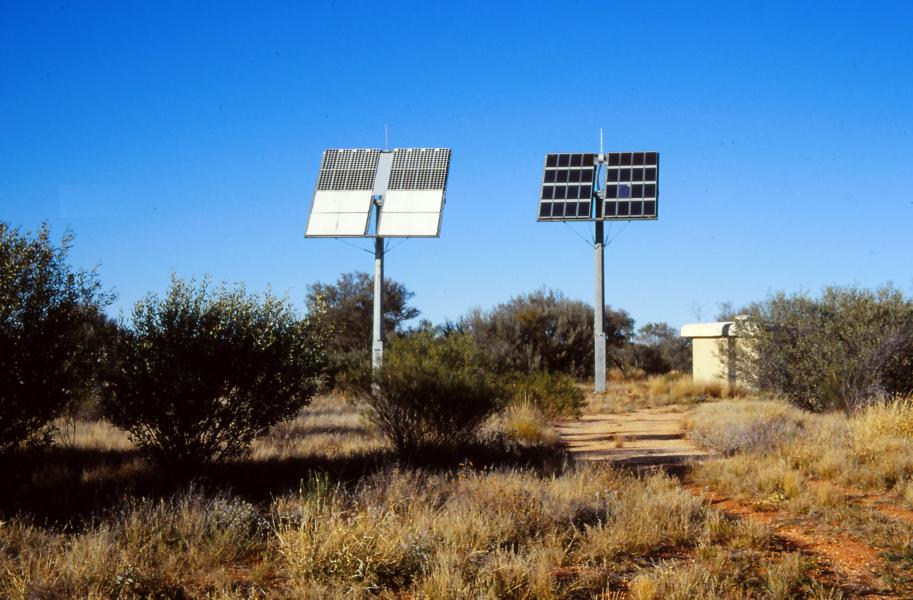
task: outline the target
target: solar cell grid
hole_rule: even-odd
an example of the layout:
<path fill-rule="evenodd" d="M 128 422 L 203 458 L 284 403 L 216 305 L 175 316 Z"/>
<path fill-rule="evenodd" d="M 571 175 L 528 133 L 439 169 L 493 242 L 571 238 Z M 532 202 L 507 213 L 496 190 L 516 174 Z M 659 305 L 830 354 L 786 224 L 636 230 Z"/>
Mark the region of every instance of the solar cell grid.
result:
<path fill-rule="evenodd" d="M 655 219 L 657 215 L 658 169 L 658 152 L 619 152 L 617 153 L 608 153 L 605 158 L 605 178 L 604 197 L 602 219 Z"/>
<path fill-rule="evenodd" d="M 538 217 L 545 220 L 552 219 L 590 219 L 592 210 L 593 182 L 595 178 L 595 155 L 591 153 L 546 154 Z"/>
<path fill-rule="evenodd" d="M 396 149 L 394 153 L 388 189 L 399 190 L 408 189 L 419 190 L 444 189 L 446 186 L 450 155 L 450 149 Z"/>
<path fill-rule="evenodd" d="M 324 152 L 318 177 L 317 190 L 322 191 L 338 191 L 371 190 L 380 153 L 379 150 L 362 149 L 344 150 L 328 150 Z"/>

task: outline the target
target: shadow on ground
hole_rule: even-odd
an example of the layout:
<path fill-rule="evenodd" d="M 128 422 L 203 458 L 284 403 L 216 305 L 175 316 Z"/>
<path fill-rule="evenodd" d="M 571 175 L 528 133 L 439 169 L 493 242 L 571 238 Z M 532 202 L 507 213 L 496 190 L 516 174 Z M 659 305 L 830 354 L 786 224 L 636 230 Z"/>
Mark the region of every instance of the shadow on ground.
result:
<path fill-rule="evenodd" d="M 461 468 L 514 467 L 530 468 L 545 473 L 557 472 L 567 460 L 564 452 L 542 449 L 509 448 L 496 444 L 477 444 L 457 451 L 441 448 L 424 450 L 420 456 L 403 459 L 386 450 L 334 457 L 319 456 L 278 459 L 241 459 L 206 467 L 180 471 L 158 466 L 146 460 L 136 451 L 94 451 L 82 449 L 53 448 L 23 453 L 0 464 L 0 472 L 4 472 L 4 488 L 0 494 L 0 518 L 21 517 L 43 526 L 80 528 L 93 517 L 123 506 L 130 497 L 166 498 L 192 485 L 210 492 L 227 492 L 255 503 L 266 504 L 274 497 L 296 492 L 317 473 L 344 484 L 353 483 L 378 471 L 394 467 L 447 471 Z"/>

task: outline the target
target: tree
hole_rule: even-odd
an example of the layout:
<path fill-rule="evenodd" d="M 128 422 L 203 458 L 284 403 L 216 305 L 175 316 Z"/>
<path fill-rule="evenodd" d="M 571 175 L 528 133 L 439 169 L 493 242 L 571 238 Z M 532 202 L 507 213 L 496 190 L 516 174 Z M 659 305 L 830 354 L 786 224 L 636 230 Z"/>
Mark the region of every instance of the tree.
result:
<path fill-rule="evenodd" d="M 0 454 L 24 445 L 46 442 L 50 433 L 49 422 L 60 415 L 67 403 L 77 399 L 95 384 L 98 367 L 105 353 L 104 338 L 107 323 L 100 309 L 112 300 L 111 295 L 104 293 L 95 271 L 73 270 L 66 260 L 74 238 L 70 232 L 65 233 L 59 246 L 54 247 L 46 223 L 34 235 L 0 222 Z"/>
<path fill-rule="evenodd" d="M 355 352 L 367 355 L 371 351 L 373 323 L 373 277 L 363 272 L 343 273 L 334 284 L 313 283 L 309 288 L 307 295 L 308 307 L 322 304 L 325 308 L 323 322 L 331 328 L 332 336 L 329 342 L 329 350 L 336 353 Z M 417 317 L 421 312 L 408 304 L 415 294 L 400 283 L 385 278 L 383 286 L 383 328 L 386 336 L 391 337 L 408 321 Z"/>
<path fill-rule="evenodd" d="M 590 374 L 594 359 L 593 328 L 593 307 L 584 302 L 565 298 L 561 292 L 544 289 L 516 297 L 487 311 L 475 309 L 464 317 L 457 327 L 473 336 L 481 347 L 495 356 L 500 370 L 516 370 L 529 373 L 541 370 L 566 373 L 576 377 L 584 377 Z M 624 346 L 632 333 L 633 321 L 626 312 L 606 307 L 605 329 L 608 347 L 612 349 Z"/>
<path fill-rule="evenodd" d="M 690 340 L 679 336 L 676 330 L 666 323 L 647 323 L 639 328 L 632 344 L 632 351 L 635 358 L 635 365 L 649 374 L 666 373 L 673 370 L 684 372 L 690 371 L 692 361 Z"/>
<path fill-rule="evenodd" d="M 385 355 L 383 366 L 372 375 L 366 369 L 358 380 L 357 391 L 369 407 L 368 416 L 402 457 L 408 458 L 423 450 L 439 448 L 454 450 L 472 440 L 484 420 L 500 406 L 499 396 L 486 371 L 486 357 L 472 338 L 466 334 L 454 333 L 445 335 L 426 329 L 394 340 Z"/>
<path fill-rule="evenodd" d="M 745 320 L 739 324 L 739 334 L 745 350 L 737 354 L 736 370 L 753 386 L 779 394 L 798 406 L 813 410 L 838 409 L 849 410 L 882 398 L 913 394 L 913 301 L 889 285 L 874 291 L 852 287 L 827 287 L 817 299 L 803 293 L 791 295 L 778 293 L 747 307 Z"/>
<path fill-rule="evenodd" d="M 151 293 L 136 304 L 119 345 L 118 368 L 112 376 L 111 392 L 104 400 L 105 413 L 114 424 L 127 430 L 137 445 L 163 464 L 192 467 L 245 453 L 253 439 L 278 422 L 294 417 L 309 401 L 318 388 L 325 358 L 325 342 L 318 311 L 301 320 L 286 300 L 267 293 L 260 297 L 248 294 L 243 287 L 211 289 L 206 281 L 199 283 L 174 278 L 164 298 Z"/>

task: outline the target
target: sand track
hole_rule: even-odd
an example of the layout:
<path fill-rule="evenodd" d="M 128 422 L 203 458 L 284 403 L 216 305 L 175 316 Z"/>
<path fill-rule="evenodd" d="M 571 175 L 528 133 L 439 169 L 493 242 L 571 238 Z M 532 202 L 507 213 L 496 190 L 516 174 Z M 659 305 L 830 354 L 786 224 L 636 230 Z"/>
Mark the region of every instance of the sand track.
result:
<path fill-rule="evenodd" d="M 827 583 L 838 585 L 847 598 L 900 598 L 886 588 L 877 575 L 883 562 L 877 551 L 864 541 L 845 535 L 830 538 L 815 532 L 812 523 L 792 515 L 761 511 L 747 502 L 739 502 L 709 488 L 699 486 L 690 481 L 687 465 L 689 461 L 710 455 L 685 438 L 684 422 L 688 415 L 686 407 L 669 406 L 660 408 L 644 409 L 618 414 L 609 413 L 586 415 L 577 420 L 554 423 L 564 447 L 578 460 L 607 461 L 615 465 L 639 471 L 657 469 L 676 472 L 682 476 L 684 489 L 707 501 L 709 505 L 733 518 L 762 521 L 772 527 L 777 538 L 832 569 L 833 579 Z M 877 501 L 881 498 L 870 501 L 881 512 L 887 514 L 887 508 Z M 900 518 L 910 517 L 904 513 Z"/>
<path fill-rule="evenodd" d="M 640 468 L 679 467 L 692 458 L 708 455 L 684 437 L 684 419 L 686 415 L 675 406 L 640 410 L 619 414 L 610 413 L 586 415 L 577 420 L 557 422 L 555 426 L 561 436 L 562 444 L 572 455 L 581 460 L 609 461 L 616 465 Z"/>

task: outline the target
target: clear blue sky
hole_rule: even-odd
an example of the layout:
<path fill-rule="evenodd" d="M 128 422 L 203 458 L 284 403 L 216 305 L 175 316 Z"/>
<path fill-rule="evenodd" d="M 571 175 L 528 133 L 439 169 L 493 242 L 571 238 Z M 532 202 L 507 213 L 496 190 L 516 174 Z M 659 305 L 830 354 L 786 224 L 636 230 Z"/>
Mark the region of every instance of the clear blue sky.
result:
<path fill-rule="evenodd" d="M 371 256 L 339 241 L 302 238 L 322 149 L 330 147 L 383 147 L 384 123 L 389 125 L 391 146 L 447 146 L 454 150 L 441 239 L 408 240 L 388 254 L 387 275 L 415 290 L 414 304 L 435 323 L 545 285 L 592 302 L 593 255 L 579 236 L 590 237 L 591 226 L 535 222 L 537 190 L 545 152 L 598 150 L 598 128 L 604 128 L 606 150 L 657 149 L 661 154 L 660 221 L 612 226 L 614 241 L 607 251 L 607 303 L 628 309 L 638 322 L 665 321 L 677 326 L 695 319 L 696 308 L 711 319 L 719 301 L 749 302 L 775 290 L 817 290 L 830 283 L 872 286 L 891 281 L 910 294 L 913 282 L 913 2 L 772 2 L 390 3 L 342 1 L 305 3 L 4 2 L 0 14 L 0 219 L 31 229 L 48 220 L 58 236 L 69 225 L 77 236 L 71 259 L 80 266 L 98 265 L 102 281 L 120 295 L 113 314 L 127 309 L 148 290 L 163 291 L 172 272 L 272 288 L 302 302 L 308 284 L 372 266 Z"/>

